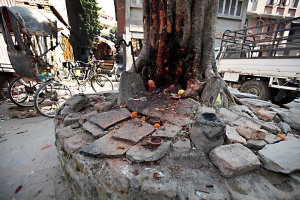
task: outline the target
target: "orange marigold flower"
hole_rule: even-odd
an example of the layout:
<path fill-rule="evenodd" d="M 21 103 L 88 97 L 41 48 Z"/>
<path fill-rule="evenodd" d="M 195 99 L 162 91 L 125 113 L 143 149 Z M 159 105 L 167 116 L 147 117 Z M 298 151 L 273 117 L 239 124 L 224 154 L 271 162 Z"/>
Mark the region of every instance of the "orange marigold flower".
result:
<path fill-rule="evenodd" d="M 161 127 L 159 123 L 155 123 L 154 126 L 154 128 L 160 128 Z"/>
<path fill-rule="evenodd" d="M 137 112 L 132 112 L 130 116 L 132 117 L 130 118 L 136 118 L 137 116 Z"/>
<path fill-rule="evenodd" d="M 285 138 L 285 136 L 279 133 L 280 134 L 277 134 L 278 137 L 284 140 Z"/>
<path fill-rule="evenodd" d="M 141 119 L 142 121 L 146 121 L 146 117 L 144 116 L 142 116 Z"/>

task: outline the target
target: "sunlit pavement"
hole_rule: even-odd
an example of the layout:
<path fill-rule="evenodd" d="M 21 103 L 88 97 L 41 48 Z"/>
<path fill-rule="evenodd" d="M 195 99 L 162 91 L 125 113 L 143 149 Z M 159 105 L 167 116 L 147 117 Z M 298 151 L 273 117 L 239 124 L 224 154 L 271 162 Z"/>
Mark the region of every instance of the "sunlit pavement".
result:
<path fill-rule="evenodd" d="M 34 199 L 38 200 L 43 199 L 56 199 L 61 200 L 74 199 L 65 181 L 65 178 L 59 163 L 57 156 L 57 150 L 55 144 L 54 124 L 53 119 L 40 116 L 22 119 L 10 119 L 8 108 L 15 105 L 7 101 L 3 101 L 0 106 L 0 149 L 1 153 L 0 158 L 0 199 L 22 199 L 26 200 L 30 199 Z M 118 90 L 119 86 L 119 82 L 114 81 L 114 77 L 110 77 L 114 86 L 114 90 Z M 95 93 L 89 85 L 83 93 Z M 74 93 L 78 93 L 79 91 L 74 90 Z"/>

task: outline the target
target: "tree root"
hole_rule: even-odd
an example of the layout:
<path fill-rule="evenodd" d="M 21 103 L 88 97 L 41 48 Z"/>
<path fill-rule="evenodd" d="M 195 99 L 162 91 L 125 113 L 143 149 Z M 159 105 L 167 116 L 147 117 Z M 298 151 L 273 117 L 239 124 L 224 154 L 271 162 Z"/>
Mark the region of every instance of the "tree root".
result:
<path fill-rule="evenodd" d="M 226 84 L 222 78 L 217 76 L 216 76 L 209 78 L 206 82 L 206 84 L 202 92 L 200 97 L 200 101 L 206 106 L 211 107 L 223 107 L 228 108 L 230 104 L 240 103 L 240 101 L 237 102 L 233 95 L 232 95 L 228 89 Z"/>

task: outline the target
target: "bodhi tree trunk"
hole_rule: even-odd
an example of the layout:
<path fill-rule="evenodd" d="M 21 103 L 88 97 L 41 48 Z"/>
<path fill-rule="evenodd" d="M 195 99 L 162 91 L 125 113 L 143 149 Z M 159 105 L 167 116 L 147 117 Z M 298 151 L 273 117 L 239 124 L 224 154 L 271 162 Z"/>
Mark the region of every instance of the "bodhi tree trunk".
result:
<path fill-rule="evenodd" d="M 215 25 L 218 6 L 218 0 L 143 0 L 144 34 L 144 43 L 140 54 L 136 62 L 136 71 L 141 74 L 146 81 L 153 80 L 157 87 L 166 87 L 172 84 L 179 85 L 185 89 L 185 96 L 198 96 L 200 101 L 208 106 L 213 106 L 218 96 L 221 98 L 222 106 L 227 107 L 229 102 L 234 102 L 234 99 L 228 90 L 225 83 L 217 73 L 214 56 L 214 41 Z"/>

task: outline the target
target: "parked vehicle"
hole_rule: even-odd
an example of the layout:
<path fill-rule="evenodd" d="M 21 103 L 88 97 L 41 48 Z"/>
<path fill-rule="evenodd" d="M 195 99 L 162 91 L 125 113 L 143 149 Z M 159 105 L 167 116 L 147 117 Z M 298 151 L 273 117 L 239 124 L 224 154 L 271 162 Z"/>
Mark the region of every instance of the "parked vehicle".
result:
<path fill-rule="evenodd" d="M 228 30 L 224 32 L 220 48 L 216 59 L 218 71 L 226 82 L 233 87 L 239 88 L 240 91 L 257 95 L 260 100 L 270 100 L 274 103 L 279 104 L 289 103 L 299 96 L 300 78 L 300 17 L 282 20 L 272 23 L 254 27 L 233 31 Z"/>

